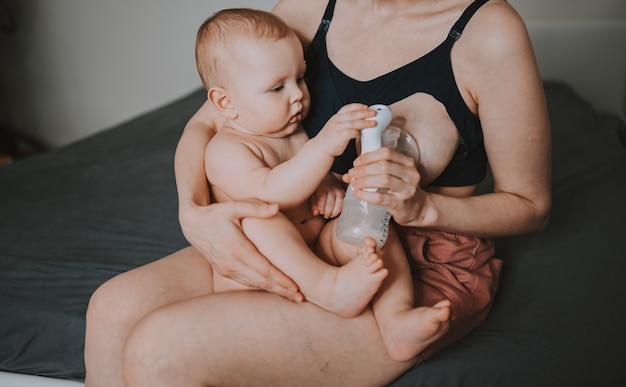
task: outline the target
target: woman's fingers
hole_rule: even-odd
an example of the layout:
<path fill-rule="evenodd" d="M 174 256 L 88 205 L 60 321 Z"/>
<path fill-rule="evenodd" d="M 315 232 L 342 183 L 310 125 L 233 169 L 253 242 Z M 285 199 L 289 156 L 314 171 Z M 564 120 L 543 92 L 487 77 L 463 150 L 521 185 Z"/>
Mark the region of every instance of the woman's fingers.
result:
<path fill-rule="evenodd" d="M 241 228 L 241 219 L 248 217 L 265 218 L 273 216 L 278 212 L 278 206 L 259 202 L 226 202 L 211 205 L 207 218 L 211 225 L 204 228 L 205 232 L 201 239 L 194 244 L 205 256 L 219 274 L 248 286 L 266 290 L 294 301 L 302 301 L 303 297 L 295 283 L 270 263 L 245 236 Z"/>
<path fill-rule="evenodd" d="M 415 166 L 413 159 L 409 157 L 385 148 L 362 155 L 355 162 L 355 166 L 347 174 L 348 179 L 344 178 L 356 189 L 377 188 L 379 193 L 385 193 L 391 195 L 396 195 L 399 199 L 406 200 L 414 195 L 420 181 L 420 176 Z"/>

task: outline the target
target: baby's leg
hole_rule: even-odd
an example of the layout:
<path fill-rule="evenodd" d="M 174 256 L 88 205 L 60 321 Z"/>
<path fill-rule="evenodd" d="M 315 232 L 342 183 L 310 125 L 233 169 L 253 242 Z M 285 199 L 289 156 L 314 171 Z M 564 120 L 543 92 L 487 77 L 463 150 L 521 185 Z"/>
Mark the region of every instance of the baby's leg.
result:
<path fill-rule="evenodd" d="M 413 282 L 407 258 L 397 234 L 392 228 L 386 244 L 379 252 L 389 273 L 382 286 L 372 300 L 372 307 L 385 345 L 391 358 L 397 361 L 405 361 L 415 357 L 430 344 L 442 336 L 448 330 L 450 313 L 450 301 L 442 301 L 433 306 L 415 307 Z M 330 234 L 331 241 L 330 248 L 326 245 L 319 253 L 326 256 L 330 255 L 340 264 L 347 264 L 355 254 L 350 252 L 352 248 L 334 237 L 334 226 L 326 227 L 333 230 Z M 364 244 L 375 248 L 375 241 L 368 238 Z"/>
<path fill-rule="evenodd" d="M 295 226 L 282 213 L 269 219 L 247 218 L 243 220 L 242 227 L 245 234 L 265 257 L 276 267 L 296 282 L 304 296 L 307 300 L 327 310 L 344 317 L 355 317 L 367 306 L 387 275 L 387 271 L 383 267 L 382 261 L 376 256 L 370 256 L 366 259 L 355 260 L 348 265 L 341 267 L 334 266 L 320 259 L 307 245 Z"/>

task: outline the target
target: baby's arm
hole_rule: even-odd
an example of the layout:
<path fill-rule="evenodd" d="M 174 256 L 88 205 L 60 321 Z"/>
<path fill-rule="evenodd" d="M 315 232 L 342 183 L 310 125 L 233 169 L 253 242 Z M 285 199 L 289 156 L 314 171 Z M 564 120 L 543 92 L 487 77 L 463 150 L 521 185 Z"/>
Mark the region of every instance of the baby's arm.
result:
<path fill-rule="evenodd" d="M 264 202 L 277 204 L 282 208 L 290 208 L 305 201 L 312 193 L 320 181 L 311 176 L 307 181 L 308 188 L 302 185 L 294 190 L 291 184 L 283 188 L 277 184 L 271 189 L 267 189 L 267 180 L 272 171 L 272 162 L 265 161 L 267 157 L 272 157 L 267 153 L 273 153 L 268 148 L 254 142 L 244 140 L 235 133 L 220 132 L 206 147 L 205 160 L 206 175 L 211 185 L 212 190 L 217 201 L 256 199 Z M 295 135 L 302 138 L 298 141 L 307 142 L 306 134 L 302 133 Z"/>
<path fill-rule="evenodd" d="M 318 134 L 303 145 L 294 157 L 274 168 L 267 177 L 267 190 L 277 186 L 283 193 L 286 189 L 293 192 L 301 187 L 300 198 L 305 199 L 312 195 L 315 190 L 327 175 L 335 158 L 343 153 L 350 140 L 357 138 L 360 134 L 360 130 L 375 126 L 375 121 L 370 119 L 377 114 L 365 105 L 355 103 L 343 106 L 335 115 L 331 117 Z"/>
<path fill-rule="evenodd" d="M 235 134 L 223 132 L 209 144 L 205 158 L 207 175 L 215 191 L 221 190 L 232 200 L 255 199 L 270 203 L 276 203 L 283 208 L 290 208 L 303 202 L 311 196 L 329 171 L 335 156 L 341 154 L 350 140 L 357 137 L 360 129 L 372 127 L 375 123 L 366 119 L 376 115 L 363 104 L 351 104 L 345 106 L 331 118 L 316 137 L 308 141 L 304 132 L 295 133 L 289 141 L 297 143 L 298 152 L 292 158 L 273 167 L 264 160 L 265 156 L 260 147 L 248 141 L 243 141 Z"/>

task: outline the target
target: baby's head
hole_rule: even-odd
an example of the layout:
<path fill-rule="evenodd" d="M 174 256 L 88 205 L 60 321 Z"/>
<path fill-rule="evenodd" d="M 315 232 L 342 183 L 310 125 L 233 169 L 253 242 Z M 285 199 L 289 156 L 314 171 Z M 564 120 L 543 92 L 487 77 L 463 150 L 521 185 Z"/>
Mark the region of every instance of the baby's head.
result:
<path fill-rule="evenodd" d="M 268 12 L 249 9 L 227 9 L 217 13 L 204 22 L 198 32 L 196 47 L 196 58 L 199 73 L 207 90 L 207 97 L 213 105 L 228 121 L 228 126 L 242 132 L 259 134 L 264 136 L 281 137 L 294 133 L 307 113 L 310 103 L 310 98 L 304 78 L 306 67 L 302 45 L 296 34 L 278 17 Z"/>
<path fill-rule="evenodd" d="M 241 8 L 220 10 L 205 21 L 198 30 L 196 42 L 196 63 L 201 80 L 207 89 L 217 86 L 227 86 L 230 77 L 237 75 L 229 73 L 234 61 L 234 48 L 241 39 L 264 40 L 278 40 L 295 34 L 281 18 L 269 12 L 260 10 Z"/>

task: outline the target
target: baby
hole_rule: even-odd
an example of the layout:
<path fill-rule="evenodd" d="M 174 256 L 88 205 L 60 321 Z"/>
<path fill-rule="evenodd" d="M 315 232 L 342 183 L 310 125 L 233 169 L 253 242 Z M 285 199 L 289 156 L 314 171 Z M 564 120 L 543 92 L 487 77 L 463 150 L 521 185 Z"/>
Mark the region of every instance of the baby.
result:
<path fill-rule="evenodd" d="M 209 99 L 226 121 L 206 147 L 205 168 L 215 202 L 256 200 L 279 204 L 280 214 L 269 219 L 246 218 L 241 222 L 244 233 L 270 262 L 296 282 L 306 300 L 340 316 L 348 318 L 358 316 L 371 301 L 383 340 L 391 357 L 399 361 L 409 360 L 440 336 L 450 314 L 450 301 L 443 301 L 431 307 L 415 307 L 412 279 L 405 254 L 397 235 L 391 230 L 386 246 L 376 252 L 374 239 L 366 238 L 361 248 L 339 241 L 335 235 L 335 217 L 341 212 L 345 188 L 338 177 L 329 172 L 334 158 L 342 153 L 350 140 L 357 138 L 361 129 L 373 127 L 375 112 L 360 104 L 347 104 L 330 119 L 316 137 L 309 139 L 301 124 L 309 109 L 310 99 L 304 77 L 306 68 L 302 46 L 296 34 L 279 18 L 268 12 L 246 9 L 222 10 L 203 23 L 198 32 L 196 47 L 197 66 Z M 214 273 L 214 292 L 247 289 L 244 285 Z"/>

